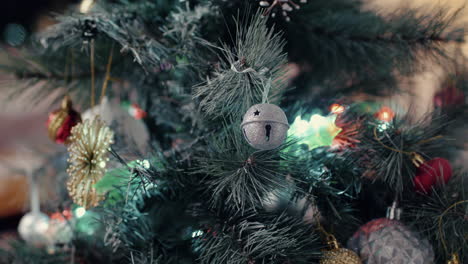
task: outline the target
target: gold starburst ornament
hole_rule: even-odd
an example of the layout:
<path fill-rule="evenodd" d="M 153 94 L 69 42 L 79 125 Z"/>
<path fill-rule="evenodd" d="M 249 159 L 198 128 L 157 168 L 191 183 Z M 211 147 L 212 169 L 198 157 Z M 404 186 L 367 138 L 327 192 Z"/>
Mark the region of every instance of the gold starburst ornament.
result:
<path fill-rule="evenodd" d="M 100 201 L 104 198 L 102 194 L 98 194 L 94 186 L 102 178 L 106 172 L 106 164 L 109 160 L 108 155 L 110 145 L 114 143 L 114 134 L 98 116 L 93 119 L 88 119 L 74 126 L 71 133 L 71 143 L 68 148 L 69 154 L 69 165 L 67 172 L 70 178 L 67 183 L 67 188 L 70 195 L 75 203 L 87 209 L 91 207 L 97 206 Z"/>

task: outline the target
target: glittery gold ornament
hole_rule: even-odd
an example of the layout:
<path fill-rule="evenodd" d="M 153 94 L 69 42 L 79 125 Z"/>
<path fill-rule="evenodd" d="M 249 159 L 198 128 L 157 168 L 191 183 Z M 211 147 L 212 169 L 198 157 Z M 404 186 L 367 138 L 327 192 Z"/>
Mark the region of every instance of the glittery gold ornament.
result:
<path fill-rule="evenodd" d="M 334 249 L 324 252 L 324 255 L 320 262 L 322 264 L 360 264 L 362 263 L 359 257 L 352 251 L 348 249 L 344 248 L 336 248 L 338 249 Z"/>
<path fill-rule="evenodd" d="M 333 248 L 324 252 L 323 251 L 323 256 L 321 260 L 320 259 L 320 264 L 362 264 L 361 260 L 358 255 L 354 252 L 348 249 L 344 248 L 340 248 L 340 247 L 336 239 L 333 235 L 329 235 L 327 239 L 329 245 Z"/>
<path fill-rule="evenodd" d="M 71 197 L 75 203 L 87 209 L 97 205 L 103 198 L 102 194 L 98 194 L 94 186 L 104 175 L 106 171 L 106 163 L 109 159 L 107 156 L 110 146 L 113 142 L 113 138 L 114 134 L 98 116 L 93 119 L 85 121 L 73 127 L 71 137 L 71 143 L 68 149 L 70 156 L 68 160 L 69 164 L 67 171 L 70 177 L 67 183 L 67 188 Z"/>
<path fill-rule="evenodd" d="M 460 264 L 460 260 L 459 259 L 458 254 L 454 253 L 453 255 L 452 253 L 451 259 L 446 263 L 449 264 Z"/>

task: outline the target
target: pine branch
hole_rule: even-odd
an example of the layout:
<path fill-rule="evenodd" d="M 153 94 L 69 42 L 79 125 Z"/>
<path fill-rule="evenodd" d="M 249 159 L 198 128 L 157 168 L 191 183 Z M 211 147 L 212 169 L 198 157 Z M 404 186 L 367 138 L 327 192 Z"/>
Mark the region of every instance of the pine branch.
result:
<path fill-rule="evenodd" d="M 282 154 L 281 150 L 259 151 L 252 153 L 251 147 L 247 145 L 240 133 L 228 133 L 228 135 L 214 136 L 205 151 L 197 154 L 195 159 L 196 161 L 194 173 L 204 177 L 203 181 L 206 186 L 206 191 L 211 197 L 210 203 L 212 207 L 224 206 L 236 208 L 238 210 L 243 211 L 249 208 L 261 208 L 269 192 L 287 188 L 288 184 L 285 177 L 291 172 L 291 168 L 287 165 L 292 162 L 291 158 L 286 155 Z M 225 128 L 228 131 L 233 128 Z"/>
<path fill-rule="evenodd" d="M 284 42 L 279 34 L 270 29 L 266 25 L 266 21 L 258 13 L 248 24 L 237 24 L 236 41 L 234 48 L 229 48 L 227 44 L 223 44 L 222 48 L 219 48 L 223 54 L 221 69 L 215 72 L 214 77 L 209 79 L 205 84 L 198 86 L 194 88 L 194 98 L 200 100 L 200 106 L 207 116 L 211 118 L 217 118 L 221 117 L 239 119 L 248 108 L 254 104 L 261 103 L 266 86 L 271 86 L 268 94 L 268 98 L 271 103 L 277 102 L 281 94 L 287 85 L 284 76 L 284 66 L 286 62 L 286 54 L 283 52 Z"/>
<path fill-rule="evenodd" d="M 215 220 L 207 226 L 206 231 L 196 240 L 196 250 L 200 252 L 200 259 L 201 263 L 212 263 L 217 262 L 230 264 L 253 263 L 310 263 L 319 257 L 318 246 L 316 243 L 317 238 L 314 234 L 310 225 L 306 225 L 296 218 L 292 218 L 285 215 L 278 216 L 265 214 L 259 214 L 252 211 L 247 211 L 243 214 L 239 214 L 226 208 L 218 210 L 216 213 L 210 213 Z"/>
<path fill-rule="evenodd" d="M 444 128 L 449 124 L 440 116 L 438 116 L 434 113 L 430 113 L 418 120 L 412 120 L 410 111 L 402 117 L 397 115 L 392 122 L 388 125 L 388 129 L 379 129 L 378 123 L 370 121 L 367 125 L 366 138 L 361 146 L 363 152 L 368 154 L 362 157 L 372 157 L 371 160 L 361 159 L 361 162 L 370 166 L 368 170 L 371 175 L 376 175 L 376 179 L 383 181 L 400 196 L 406 190 L 414 189 L 412 180 L 415 172 L 415 166 L 413 163 L 413 153 L 419 154 L 425 159 L 429 159 L 440 153 L 449 146 L 447 138 L 443 137 Z"/>
<path fill-rule="evenodd" d="M 425 12 L 411 9 L 399 10 L 387 16 L 381 16 L 361 9 L 361 1 L 349 1 L 334 0 L 330 1 L 313 1 L 304 6 L 293 18 L 289 26 L 285 24 L 290 58 L 306 68 L 307 74 L 304 78 L 307 83 L 296 83 L 300 88 L 310 82 L 317 82 L 335 80 L 338 86 L 322 89 L 323 95 L 332 95 L 343 88 L 351 80 L 364 81 L 369 79 L 374 80 L 390 80 L 396 77 L 395 72 L 399 75 L 410 75 L 422 69 L 420 62 L 429 60 L 443 65 L 448 62 L 446 52 L 443 48 L 444 44 L 449 43 L 462 42 L 464 37 L 463 29 L 455 26 L 461 10 L 451 13 L 443 8 L 434 8 Z M 376 88 L 370 91 L 375 94 L 388 90 L 393 90 L 395 86 L 388 85 L 385 90 Z"/>
<path fill-rule="evenodd" d="M 360 220 L 356 216 L 357 210 L 355 205 L 362 189 L 361 175 L 363 170 L 356 165 L 358 159 L 355 155 L 352 150 L 344 153 L 334 153 L 327 147 L 315 149 L 311 151 L 304 150 L 296 152 L 297 164 L 292 166 L 302 168 L 295 173 L 292 173 L 291 176 L 295 184 L 295 191 L 291 197 L 288 206 L 293 208 L 299 199 L 305 199 L 312 207 L 316 207 L 317 210 L 311 219 L 306 219 L 311 222 L 323 221 L 323 225 L 332 232 L 339 229 L 335 236 L 340 240 L 347 239 L 354 231 L 358 225 Z M 306 214 L 308 206 L 305 207 L 301 213 Z"/>
<path fill-rule="evenodd" d="M 77 14 L 71 16 L 59 17 L 59 23 L 53 26 L 43 33 L 37 36 L 37 40 L 47 52 L 54 51 L 64 47 L 76 46 L 83 42 L 83 37 L 84 31 L 89 30 L 87 23 L 91 23 L 95 24 L 95 38 L 99 39 L 105 37 L 120 44 L 121 52 L 129 52 L 137 63 L 146 70 L 150 70 L 152 67 L 159 66 L 159 62 L 167 55 L 167 51 L 165 47 L 153 38 L 146 29 L 142 21 L 125 11 L 123 7 L 118 8 L 116 7 L 109 12 L 103 10 L 93 13 L 85 15 Z"/>
<path fill-rule="evenodd" d="M 414 226 L 430 240 L 434 248 L 438 261 L 444 263 L 450 259 L 453 253 L 457 253 L 460 258 L 460 263 L 466 263 L 468 260 L 468 188 L 466 177 L 467 173 L 457 172 L 451 179 L 447 185 L 437 188 L 430 195 L 413 195 L 405 201 L 407 216 L 405 220 Z"/>

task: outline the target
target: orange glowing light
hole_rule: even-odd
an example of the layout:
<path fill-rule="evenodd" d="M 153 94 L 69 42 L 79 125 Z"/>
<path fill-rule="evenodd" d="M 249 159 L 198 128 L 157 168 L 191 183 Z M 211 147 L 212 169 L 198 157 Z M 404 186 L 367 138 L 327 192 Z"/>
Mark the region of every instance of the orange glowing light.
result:
<path fill-rule="evenodd" d="M 343 113 L 345 109 L 344 106 L 335 103 L 330 106 L 330 112 L 334 114 L 341 114 Z"/>
<path fill-rule="evenodd" d="M 52 213 L 50 216 L 51 219 L 62 221 L 69 220 L 72 218 L 72 214 L 70 210 L 66 209 L 61 212 L 62 213 L 58 212 Z"/>
<path fill-rule="evenodd" d="M 383 106 L 376 114 L 376 118 L 384 122 L 388 122 L 392 121 L 395 116 L 395 115 L 394 111 L 390 108 L 386 106 Z"/>

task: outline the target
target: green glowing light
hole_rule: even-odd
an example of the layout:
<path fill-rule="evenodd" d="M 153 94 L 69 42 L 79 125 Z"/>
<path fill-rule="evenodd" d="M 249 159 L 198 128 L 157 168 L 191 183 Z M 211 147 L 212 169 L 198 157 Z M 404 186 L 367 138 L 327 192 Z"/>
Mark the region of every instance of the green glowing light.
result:
<path fill-rule="evenodd" d="M 335 125 L 336 115 L 323 116 L 316 114 L 311 116 L 309 121 L 301 119 L 301 116 L 296 117 L 288 132 L 289 136 L 293 136 L 299 139 L 299 144 L 304 144 L 308 146 L 309 150 L 324 146 L 330 146 L 334 138 L 343 130 Z"/>

